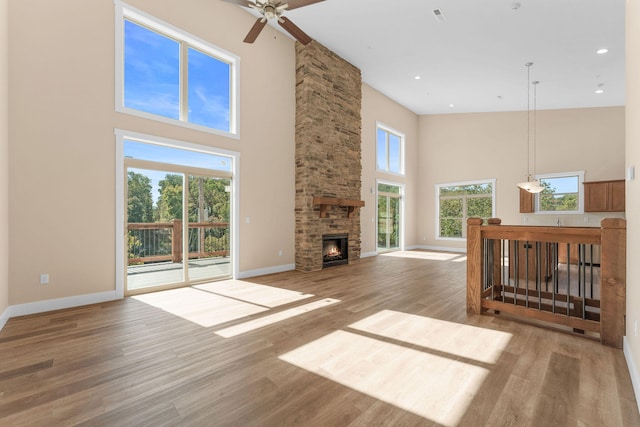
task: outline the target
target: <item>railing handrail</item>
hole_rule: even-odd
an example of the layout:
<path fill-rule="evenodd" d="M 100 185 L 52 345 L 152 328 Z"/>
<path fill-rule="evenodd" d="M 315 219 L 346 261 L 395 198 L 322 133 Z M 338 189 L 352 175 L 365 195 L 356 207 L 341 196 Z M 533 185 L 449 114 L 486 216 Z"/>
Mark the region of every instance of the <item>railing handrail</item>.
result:
<path fill-rule="evenodd" d="M 152 229 L 173 228 L 175 221 L 182 221 L 180 220 L 174 220 L 171 222 L 165 222 L 143 223 L 128 223 L 127 226 L 128 230 L 143 229 Z M 189 222 L 189 228 L 225 228 L 229 226 L 229 222 Z"/>
<path fill-rule="evenodd" d="M 481 237 L 489 239 L 507 239 L 525 241 L 538 241 L 543 242 L 566 243 L 595 244 L 599 245 L 601 241 L 601 229 L 593 227 L 568 227 L 538 226 L 502 225 L 483 225 L 481 229 Z"/>

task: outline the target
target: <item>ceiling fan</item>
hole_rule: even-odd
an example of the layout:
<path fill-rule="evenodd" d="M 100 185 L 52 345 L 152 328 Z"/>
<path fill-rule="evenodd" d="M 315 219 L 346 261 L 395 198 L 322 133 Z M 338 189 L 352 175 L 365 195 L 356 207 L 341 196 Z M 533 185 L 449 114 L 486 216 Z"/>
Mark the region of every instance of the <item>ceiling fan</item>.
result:
<path fill-rule="evenodd" d="M 290 0 L 286 1 L 280 0 L 223 0 L 228 2 L 253 9 L 259 12 L 261 15 L 250 30 L 244 40 L 245 43 L 253 43 L 256 39 L 266 24 L 269 19 L 276 19 L 279 25 L 305 46 L 313 40 L 291 21 L 281 14 L 286 10 L 291 10 L 316 3 L 325 0 Z"/>

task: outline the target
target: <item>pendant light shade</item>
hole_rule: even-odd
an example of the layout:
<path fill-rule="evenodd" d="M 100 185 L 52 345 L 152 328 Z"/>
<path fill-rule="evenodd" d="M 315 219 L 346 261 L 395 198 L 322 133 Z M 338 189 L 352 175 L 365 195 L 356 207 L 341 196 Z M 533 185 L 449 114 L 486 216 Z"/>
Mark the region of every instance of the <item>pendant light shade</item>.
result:
<path fill-rule="evenodd" d="M 517 186 L 531 193 L 539 193 L 543 191 L 544 187 L 540 185 L 539 181 L 537 180 L 533 180 L 535 181 L 530 181 L 518 183 Z"/>
<path fill-rule="evenodd" d="M 531 132 L 531 120 L 530 97 L 530 68 L 533 64 L 532 62 L 528 62 L 524 65 L 527 67 L 527 181 L 516 184 L 518 187 L 530 193 L 539 193 L 543 191 L 544 187 L 540 185 L 540 181 L 536 180 L 531 181 L 530 160 Z M 536 128 L 537 122 L 534 118 L 533 137 L 533 149 L 534 153 L 533 158 L 533 173 L 535 177 L 536 146 Z M 539 81 L 532 82 L 534 93 L 534 106 L 533 113 L 535 119 L 536 113 L 536 87 Z"/>

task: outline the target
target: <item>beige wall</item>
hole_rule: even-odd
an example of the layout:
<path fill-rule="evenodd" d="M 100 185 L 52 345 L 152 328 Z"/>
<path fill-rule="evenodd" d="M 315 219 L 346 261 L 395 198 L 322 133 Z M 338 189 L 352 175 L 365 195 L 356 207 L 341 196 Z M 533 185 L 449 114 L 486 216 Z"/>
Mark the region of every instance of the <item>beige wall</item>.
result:
<path fill-rule="evenodd" d="M 10 153 L 12 190 L 10 195 L 11 239 L 9 301 L 11 305 L 115 290 L 115 148 L 114 127 L 240 152 L 240 272 L 293 264 L 294 206 L 294 42 L 268 26 L 254 45 L 243 44 L 242 40 L 254 21 L 253 17 L 236 6 L 220 1 L 131 0 L 129 4 L 241 57 L 241 140 L 236 140 L 114 112 L 114 2 L 108 1 L 68 0 L 63 7 L 48 0 L 16 0 L 9 3 L 9 59 L 11 112 Z M 50 273 L 50 285 L 39 285 L 40 273 Z"/>
<path fill-rule="evenodd" d="M 627 304 L 626 323 L 627 327 L 624 348 L 630 370 L 633 378 L 637 401 L 640 409 L 640 336 L 640 332 L 636 332 L 636 326 L 640 321 L 640 265 L 637 260 L 640 252 L 640 120 L 640 83 L 638 79 L 640 72 L 640 3 L 636 0 L 627 0 L 626 7 L 626 96 L 626 167 L 635 167 L 636 178 L 632 181 L 626 181 L 627 237 Z"/>
<path fill-rule="evenodd" d="M 520 215 L 519 210 L 519 192 L 515 184 L 526 179 L 526 144 L 527 114 L 520 112 L 437 115 L 425 115 L 419 117 L 419 183 L 418 232 L 424 246 L 450 248 L 465 248 L 465 242 L 435 239 L 435 185 L 439 184 L 486 179 L 496 179 L 496 215 L 507 224 L 521 224 L 525 222 L 530 225 L 555 224 L 559 216 L 562 225 L 598 226 L 602 215 Z M 537 111 L 537 173 L 551 173 L 584 170 L 586 181 L 624 178 L 624 107 Z M 586 216 L 588 223 L 583 222 Z M 616 214 L 607 216 L 623 216 Z"/>
<path fill-rule="evenodd" d="M 0 237 L 0 329 L 2 325 L 2 317 L 9 304 L 8 296 L 9 288 L 9 241 L 8 237 L 9 229 L 9 211 L 8 207 L 9 199 L 9 170 L 8 107 L 8 0 L 0 0 Z"/>
<path fill-rule="evenodd" d="M 417 201 L 420 196 L 417 190 L 418 162 L 418 130 L 417 115 L 368 86 L 364 83 L 362 92 L 362 197 L 366 205 L 361 211 L 362 247 L 362 254 L 366 256 L 376 252 L 376 184 L 376 179 L 405 185 L 404 221 L 405 225 L 405 247 L 411 247 L 419 244 L 416 238 L 417 210 Z M 376 125 L 377 121 L 405 134 L 405 177 L 376 171 Z"/>

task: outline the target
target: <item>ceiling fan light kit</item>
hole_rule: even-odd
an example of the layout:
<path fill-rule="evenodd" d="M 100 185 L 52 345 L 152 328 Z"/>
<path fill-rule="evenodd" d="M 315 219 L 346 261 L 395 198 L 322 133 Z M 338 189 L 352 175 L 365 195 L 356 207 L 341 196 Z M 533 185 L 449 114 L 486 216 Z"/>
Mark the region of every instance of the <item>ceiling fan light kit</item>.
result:
<path fill-rule="evenodd" d="M 268 21 L 275 19 L 280 26 L 303 45 L 310 43 L 312 39 L 290 20 L 283 15 L 285 10 L 291 10 L 323 1 L 325 0 L 290 0 L 286 3 L 281 0 L 222 0 L 224 1 L 245 7 L 255 10 L 261 15 L 254 24 L 243 41 L 246 43 L 253 43 L 259 35 Z"/>

